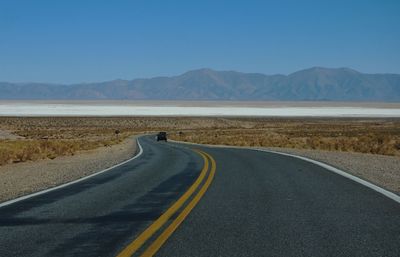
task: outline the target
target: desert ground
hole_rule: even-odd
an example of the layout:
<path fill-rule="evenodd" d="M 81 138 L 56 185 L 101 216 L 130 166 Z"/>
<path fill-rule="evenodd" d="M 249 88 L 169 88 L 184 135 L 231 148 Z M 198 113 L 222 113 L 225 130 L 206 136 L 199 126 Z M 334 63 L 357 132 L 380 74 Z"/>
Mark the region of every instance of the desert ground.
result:
<path fill-rule="evenodd" d="M 242 146 L 270 149 L 277 151 L 293 153 L 325 162 L 384 187 L 394 192 L 400 193 L 400 118 L 253 118 L 211 117 L 0 117 L 0 180 L 7 192 L 0 191 L 0 201 L 70 181 L 108 167 L 133 156 L 135 147 L 133 137 L 137 135 L 167 131 L 170 139 L 197 143 Z M 76 163 L 80 163 L 81 168 L 76 168 Z M 90 160 L 96 160 L 96 165 Z M 83 158 L 87 162 L 80 162 Z"/>
<path fill-rule="evenodd" d="M 392 118 L 381 119 L 363 118 L 336 118 L 332 119 L 324 118 L 216 118 L 198 117 L 194 118 L 184 117 L 52 117 L 31 117 L 27 118 L 13 117 L 0 117 L 0 165 L 12 163 L 44 159 L 53 159 L 59 156 L 75 154 L 79 151 L 117 144 L 129 136 L 159 131 L 167 131 L 172 139 L 197 143 L 260 147 L 274 147 L 367 153 L 383 155 L 400 156 L 400 119 Z"/>

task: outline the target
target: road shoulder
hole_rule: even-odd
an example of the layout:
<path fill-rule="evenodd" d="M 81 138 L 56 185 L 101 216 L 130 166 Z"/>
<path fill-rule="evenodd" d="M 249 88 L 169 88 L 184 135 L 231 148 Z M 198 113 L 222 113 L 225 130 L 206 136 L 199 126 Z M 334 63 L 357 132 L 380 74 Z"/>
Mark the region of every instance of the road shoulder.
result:
<path fill-rule="evenodd" d="M 5 165 L 0 167 L 0 202 L 2 202 L 59 185 L 81 178 L 110 167 L 128 159 L 135 155 L 137 147 L 135 138 L 131 137 L 120 144 L 83 152 L 72 156 L 65 156 L 50 160 L 43 160 Z"/>
<path fill-rule="evenodd" d="M 297 155 L 325 163 L 347 172 L 355 176 L 363 179 L 400 195 L 400 158 L 395 156 L 390 156 L 371 154 L 347 152 L 322 151 L 320 150 L 310 150 L 296 149 L 271 147 L 262 149 Z"/>

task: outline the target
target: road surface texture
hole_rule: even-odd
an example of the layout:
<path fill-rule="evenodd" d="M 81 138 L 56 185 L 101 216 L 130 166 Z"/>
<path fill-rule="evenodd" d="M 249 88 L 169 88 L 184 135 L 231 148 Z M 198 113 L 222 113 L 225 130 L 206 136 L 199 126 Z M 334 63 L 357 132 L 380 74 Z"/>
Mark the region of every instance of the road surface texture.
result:
<path fill-rule="evenodd" d="M 140 138 L 143 154 L 129 162 L 99 175 L 69 186 L 5 206 L 0 207 L 0 256 L 131 256 L 192 256 L 400 256 L 400 204 L 370 189 L 306 161 L 276 154 L 243 149 L 215 148 L 156 142 L 153 135 Z"/>

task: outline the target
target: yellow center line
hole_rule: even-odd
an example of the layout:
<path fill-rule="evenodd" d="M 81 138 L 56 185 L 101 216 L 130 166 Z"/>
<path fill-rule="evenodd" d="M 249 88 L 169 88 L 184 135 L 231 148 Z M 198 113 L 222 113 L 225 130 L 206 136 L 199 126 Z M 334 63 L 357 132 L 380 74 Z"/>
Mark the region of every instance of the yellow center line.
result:
<path fill-rule="evenodd" d="M 216 163 L 214 159 L 207 153 L 203 152 L 211 161 L 211 168 L 210 173 L 206 181 L 198 193 L 186 207 L 182 211 L 179 215 L 162 233 L 144 252 L 140 257 L 150 257 L 154 255 L 161 247 L 174 232 L 185 219 L 197 204 L 205 193 L 210 185 L 214 177 L 216 168 Z"/>
<path fill-rule="evenodd" d="M 132 256 L 151 236 L 165 224 L 168 220 L 189 198 L 196 190 L 199 186 L 205 177 L 209 168 L 209 164 L 208 160 L 204 154 L 199 151 L 196 151 L 203 157 L 204 163 L 203 168 L 199 176 L 189 189 L 164 213 L 155 221 L 144 231 L 133 241 L 124 249 L 116 257 L 125 257 Z"/>

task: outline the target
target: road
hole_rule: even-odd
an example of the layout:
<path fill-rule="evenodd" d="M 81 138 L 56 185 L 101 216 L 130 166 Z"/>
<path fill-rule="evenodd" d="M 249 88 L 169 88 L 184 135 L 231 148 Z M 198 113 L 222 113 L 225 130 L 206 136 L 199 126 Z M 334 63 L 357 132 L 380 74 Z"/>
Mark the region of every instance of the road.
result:
<path fill-rule="evenodd" d="M 106 172 L 72 185 L 5 206 L 0 208 L 0 256 L 130 256 L 133 252 L 135 256 L 190 256 L 395 256 L 400 256 L 400 204 L 370 189 L 306 161 L 276 154 L 243 149 L 215 148 L 161 142 L 157 143 L 151 135 L 140 139 L 144 153 L 134 160 Z"/>

